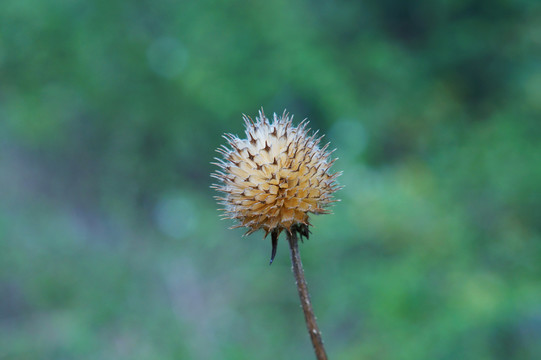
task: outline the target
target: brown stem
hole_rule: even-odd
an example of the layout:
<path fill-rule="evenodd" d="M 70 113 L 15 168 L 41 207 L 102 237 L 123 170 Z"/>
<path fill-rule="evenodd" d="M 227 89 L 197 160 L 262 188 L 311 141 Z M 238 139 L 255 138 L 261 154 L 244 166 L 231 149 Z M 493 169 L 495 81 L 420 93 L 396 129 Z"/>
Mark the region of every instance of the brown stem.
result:
<path fill-rule="evenodd" d="M 298 291 L 308 331 L 315 351 L 316 357 L 319 360 L 327 360 L 327 356 L 324 347 L 320 331 L 316 322 L 316 318 L 313 311 L 303 269 L 298 246 L 298 241 L 296 231 L 292 229 L 291 233 L 287 232 L 287 237 L 290 247 L 292 266 L 293 273 L 295 277 Z"/>

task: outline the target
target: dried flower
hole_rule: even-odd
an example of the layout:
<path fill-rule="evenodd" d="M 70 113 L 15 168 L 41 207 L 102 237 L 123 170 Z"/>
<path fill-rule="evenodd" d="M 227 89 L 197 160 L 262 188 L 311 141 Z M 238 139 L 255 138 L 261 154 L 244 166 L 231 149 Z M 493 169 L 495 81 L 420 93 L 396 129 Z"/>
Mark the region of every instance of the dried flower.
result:
<path fill-rule="evenodd" d="M 225 206 L 225 218 L 236 219 L 238 223 L 237 227 L 248 227 L 247 235 L 263 228 L 266 236 L 272 232 L 273 246 L 273 259 L 276 249 L 276 241 L 281 231 L 298 231 L 300 235 L 308 237 L 309 213 L 320 214 L 327 213 L 326 207 L 333 202 L 332 195 L 339 188 L 335 180 L 341 173 L 330 174 L 329 169 L 336 159 L 330 159 L 331 151 L 327 151 L 329 144 L 319 147 L 322 136 L 316 139 L 317 131 L 309 137 L 310 129 L 306 129 L 308 121 L 304 120 L 296 128 L 292 123 L 292 118 L 285 111 L 280 118 L 275 113 L 272 124 L 261 109 L 255 123 L 250 117 L 244 116 L 247 138 L 243 139 L 231 134 L 224 135 L 231 148 L 223 146 L 217 150 L 223 155 L 224 160 L 216 158 L 221 169 L 212 175 L 222 183 L 212 186 L 226 196 L 216 198 Z"/>
<path fill-rule="evenodd" d="M 237 220 L 239 224 L 234 227 L 248 227 L 247 235 L 262 228 L 266 235 L 272 233 L 272 245 L 271 264 L 275 256 L 278 236 L 285 229 L 291 253 L 292 267 L 308 331 L 318 360 L 328 360 L 311 302 L 299 252 L 297 233 L 308 238 L 309 213 L 320 214 L 328 212 L 325 208 L 333 202 L 332 195 L 339 188 L 335 180 L 341 173 L 330 174 L 329 170 L 336 159 L 330 159 L 331 151 L 327 151 L 329 144 L 319 147 L 322 137 L 316 138 L 317 134 L 308 135 L 311 129 L 305 129 L 308 123 L 305 119 L 296 128 L 292 124 L 292 120 L 286 112 L 280 118 L 275 114 L 271 124 L 261 109 L 255 123 L 245 115 L 246 139 L 241 139 L 231 134 L 224 135 L 231 148 L 223 146 L 217 150 L 225 159 L 216 158 L 217 164 L 221 169 L 211 175 L 221 182 L 212 186 L 226 196 L 216 198 L 225 206 L 223 217 Z"/>

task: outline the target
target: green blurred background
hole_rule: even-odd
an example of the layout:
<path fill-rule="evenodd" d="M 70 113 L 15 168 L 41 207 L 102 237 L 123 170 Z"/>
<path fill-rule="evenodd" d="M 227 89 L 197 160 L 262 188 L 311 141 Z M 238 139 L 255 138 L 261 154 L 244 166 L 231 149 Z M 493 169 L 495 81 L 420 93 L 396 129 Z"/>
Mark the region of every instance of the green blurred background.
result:
<path fill-rule="evenodd" d="M 338 150 L 335 171 L 343 170 L 341 198 L 332 215 L 313 217 L 312 238 L 301 246 L 307 278 L 329 356 L 334 359 L 541 359 L 541 3 L 535 0 L 337 1 L 147 1 L 3 0 L 0 6 L 0 359 L 308 359 L 313 357 L 291 272 L 286 242 L 281 238 L 276 262 L 269 268 L 270 241 L 259 232 L 243 239 L 241 230 L 227 230 L 232 222 L 220 221 L 211 189 L 212 160 L 225 132 L 243 133 L 241 113 L 255 116 L 262 105 L 268 114 L 286 109 L 299 121 L 307 117 Z"/>

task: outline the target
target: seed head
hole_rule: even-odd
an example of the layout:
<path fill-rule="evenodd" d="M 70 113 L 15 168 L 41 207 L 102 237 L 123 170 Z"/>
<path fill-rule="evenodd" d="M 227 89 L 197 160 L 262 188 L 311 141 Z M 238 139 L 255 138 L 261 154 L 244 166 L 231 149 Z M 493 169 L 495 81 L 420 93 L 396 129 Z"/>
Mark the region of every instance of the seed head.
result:
<path fill-rule="evenodd" d="M 329 144 L 319 147 L 322 136 L 317 138 L 317 132 L 308 136 L 310 129 L 306 129 L 308 121 L 304 120 L 296 128 L 292 123 L 293 117 L 284 111 L 281 117 L 274 114 L 272 124 L 261 109 L 255 122 L 249 117 L 243 116 L 246 128 L 246 140 L 231 134 L 223 135 L 230 147 L 223 146 L 216 150 L 223 155 L 223 159 L 215 158 L 218 162 L 214 164 L 221 168 L 211 175 L 221 182 L 212 186 L 225 195 L 217 198 L 224 207 L 223 217 L 238 220 L 238 227 L 248 227 L 247 235 L 263 228 L 266 237 L 272 231 L 273 243 L 283 229 L 289 232 L 297 230 L 303 235 L 307 236 L 309 223 L 308 213 L 319 214 L 328 213 L 327 207 L 333 202 L 332 195 L 339 188 L 335 180 L 341 173 L 330 174 L 329 170 L 336 159 L 330 159 L 331 151 L 327 151 Z"/>

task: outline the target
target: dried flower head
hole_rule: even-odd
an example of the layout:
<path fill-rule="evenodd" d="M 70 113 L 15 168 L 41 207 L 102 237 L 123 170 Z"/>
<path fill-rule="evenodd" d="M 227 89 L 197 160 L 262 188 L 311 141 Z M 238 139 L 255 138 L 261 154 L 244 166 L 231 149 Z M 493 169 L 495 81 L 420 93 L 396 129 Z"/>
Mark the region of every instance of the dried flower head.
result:
<path fill-rule="evenodd" d="M 224 135 L 230 147 L 223 146 L 217 150 L 225 159 L 217 159 L 216 165 L 222 168 L 211 175 L 222 183 L 212 186 L 226 196 L 216 198 L 225 206 L 225 218 L 236 219 L 238 223 L 237 227 L 248 227 L 247 235 L 263 228 L 266 236 L 272 232 L 273 244 L 273 258 L 275 253 L 275 243 L 281 231 L 297 231 L 307 238 L 309 222 L 308 213 L 321 214 L 329 212 L 325 208 L 334 201 L 331 195 L 339 188 L 335 180 L 341 173 L 330 174 L 329 169 L 336 159 L 330 159 L 331 151 L 327 151 L 329 144 L 319 147 L 322 136 L 317 138 L 317 131 L 309 136 L 310 129 L 306 129 L 308 121 L 304 120 L 296 128 L 292 123 L 292 118 L 285 111 L 280 118 L 275 113 L 271 124 L 261 109 L 255 122 L 249 117 L 243 116 L 246 127 L 246 140 L 231 134 Z"/>

